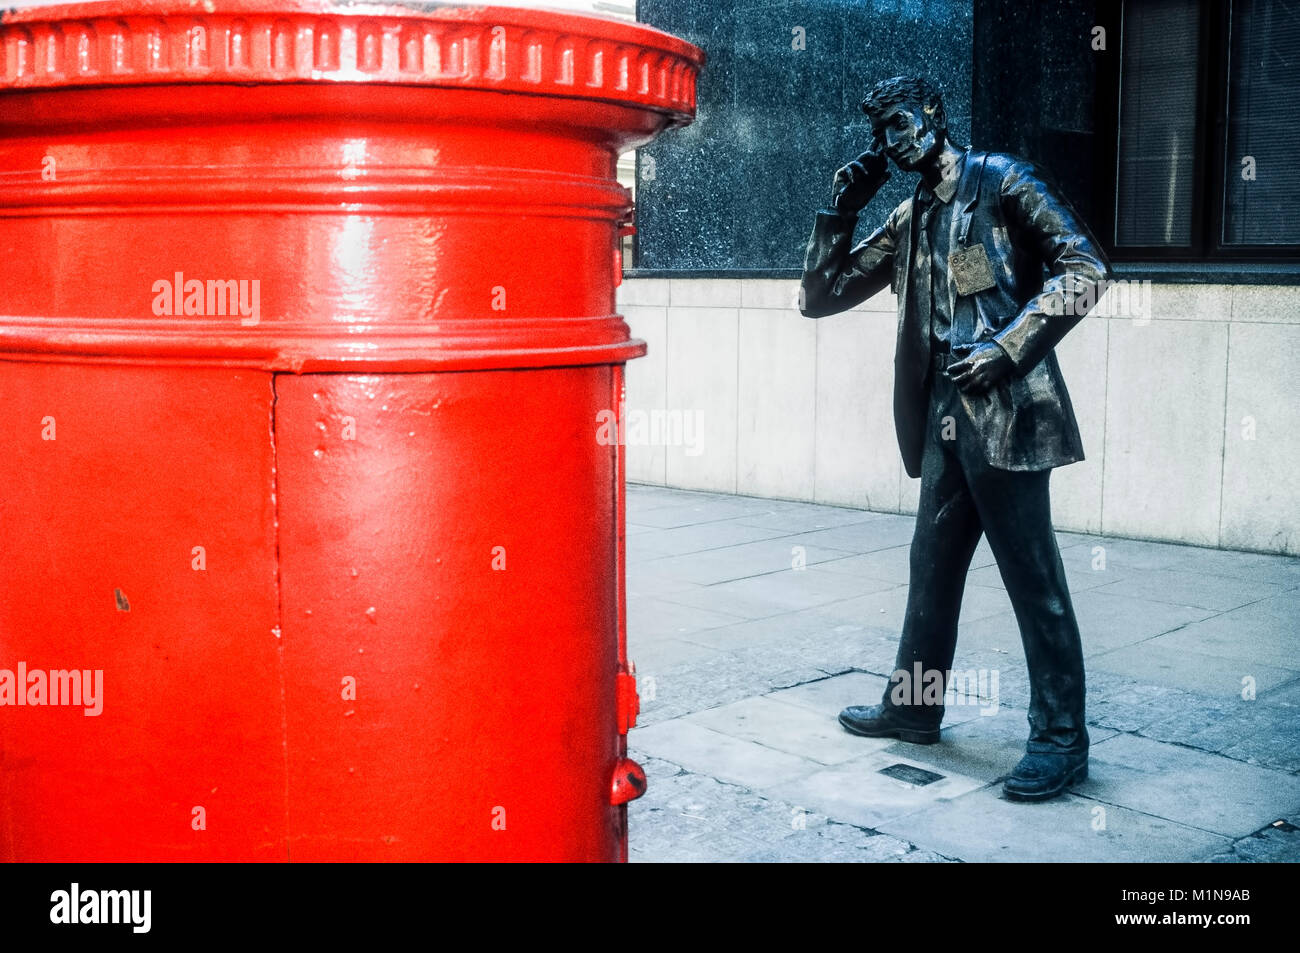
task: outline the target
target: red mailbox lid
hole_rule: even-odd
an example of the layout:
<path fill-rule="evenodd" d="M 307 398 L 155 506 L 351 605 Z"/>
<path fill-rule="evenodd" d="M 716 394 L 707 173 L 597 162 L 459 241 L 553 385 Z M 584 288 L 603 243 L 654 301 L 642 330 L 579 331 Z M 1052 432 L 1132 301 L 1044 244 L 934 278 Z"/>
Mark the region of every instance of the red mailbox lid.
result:
<path fill-rule="evenodd" d="M 672 114 L 683 123 L 694 116 L 696 77 L 705 55 L 693 45 L 647 26 L 598 16 L 508 7 L 428 3 L 391 4 L 280 0 L 98 0 L 86 3 L 12 9 L 0 14 L 0 88 L 36 89 L 57 87 L 181 83 L 352 82 L 426 85 L 572 97 L 622 103 Z"/>

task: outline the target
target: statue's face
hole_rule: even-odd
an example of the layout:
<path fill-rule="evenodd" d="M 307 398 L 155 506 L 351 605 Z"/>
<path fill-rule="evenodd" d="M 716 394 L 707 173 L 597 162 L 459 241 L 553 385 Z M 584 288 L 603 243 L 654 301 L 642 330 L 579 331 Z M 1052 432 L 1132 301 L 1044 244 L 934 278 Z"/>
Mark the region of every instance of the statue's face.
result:
<path fill-rule="evenodd" d="M 873 121 L 873 131 L 884 153 L 903 171 L 913 171 L 939 155 L 944 145 L 945 133 L 942 128 L 935 126 L 930 115 L 919 105 L 897 104 L 889 108 Z"/>

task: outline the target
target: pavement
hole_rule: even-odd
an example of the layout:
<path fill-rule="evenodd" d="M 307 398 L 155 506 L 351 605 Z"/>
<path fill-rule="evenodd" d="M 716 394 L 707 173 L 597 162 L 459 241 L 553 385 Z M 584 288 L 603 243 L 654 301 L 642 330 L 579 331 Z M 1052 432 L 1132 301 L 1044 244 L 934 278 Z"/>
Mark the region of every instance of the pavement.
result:
<path fill-rule="evenodd" d="M 962 694 L 948 704 L 940 743 L 928 746 L 848 735 L 835 720 L 843 706 L 878 702 L 892 670 L 906 599 L 912 517 L 822 505 L 630 485 L 627 509 L 628 653 L 636 664 L 643 709 L 628 745 L 649 776 L 649 791 L 630 806 L 630 860 L 657 862 L 782 861 L 976 861 L 1231 862 L 1300 860 L 1300 559 L 1061 532 L 1058 537 L 1083 637 L 1091 753 L 1089 778 L 1059 799 L 1031 805 L 1003 799 L 1000 783 L 1024 753 L 1028 684 L 1018 630 L 992 554 L 982 541 L 968 577 L 954 667 L 969 679 Z"/>

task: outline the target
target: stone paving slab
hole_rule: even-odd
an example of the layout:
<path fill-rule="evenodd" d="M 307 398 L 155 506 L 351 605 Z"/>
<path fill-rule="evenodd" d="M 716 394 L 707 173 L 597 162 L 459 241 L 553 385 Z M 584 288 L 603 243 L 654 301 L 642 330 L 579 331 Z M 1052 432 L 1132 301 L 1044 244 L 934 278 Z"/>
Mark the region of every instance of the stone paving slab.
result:
<path fill-rule="evenodd" d="M 892 667 L 896 646 L 892 637 L 861 627 L 839 626 L 814 635 L 803 632 L 793 618 L 804 613 L 766 618 L 729 627 L 697 633 L 687 637 L 693 642 L 731 654 L 737 666 L 764 665 L 778 669 L 812 673 L 804 681 L 859 669 L 888 671 Z M 773 631 L 784 625 L 789 626 L 788 634 L 783 640 Z M 755 634 L 750 630 L 765 626 Z"/>
<path fill-rule="evenodd" d="M 638 647 L 635 661 L 639 673 L 643 678 L 652 676 L 656 673 L 687 667 L 709 657 L 715 658 L 724 654 L 721 650 L 710 648 L 695 642 L 672 638 L 662 638 L 650 643 L 643 643 Z"/>
<path fill-rule="evenodd" d="M 698 773 L 707 773 L 719 779 L 752 788 L 768 787 L 811 773 L 821 766 L 816 762 L 749 741 L 727 735 L 686 719 L 679 718 L 635 730 L 634 740 L 638 749 L 661 759 L 671 753 L 673 762 Z"/>
<path fill-rule="evenodd" d="M 1226 837 L 1122 807 L 1107 805 L 1069 793 L 1049 802 L 1030 804 L 1005 800 L 997 787 L 989 786 L 958 799 L 883 822 L 878 829 L 920 847 L 973 862 L 1116 862 L 1137 863 L 1197 861 L 1230 849 L 1233 841 Z"/>
<path fill-rule="evenodd" d="M 818 666 L 825 663 L 816 658 L 774 659 L 770 653 L 739 649 L 704 658 L 700 661 L 659 670 L 638 667 L 638 681 L 641 698 L 640 725 L 647 725 L 826 677 L 831 674 Z M 630 651 L 635 662 L 635 646 Z"/>
<path fill-rule="evenodd" d="M 662 596 L 678 592 L 683 592 L 701 588 L 698 584 L 665 574 L 661 569 L 649 564 L 642 564 L 626 576 L 626 587 L 628 596 Z"/>
<path fill-rule="evenodd" d="M 787 538 L 791 543 L 837 550 L 854 555 L 874 552 L 910 543 L 914 533 L 914 520 L 909 517 L 888 516 L 864 522 L 853 523 L 831 528 L 801 533 Z"/>
<path fill-rule="evenodd" d="M 888 683 L 885 677 L 858 672 L 853 672 L 808 682 L 770 694 L 774 700 L 812 710 L 828 720 L 834 719 L 842 709 L 851 705 L 872 704 L 878 701 Z"/>
<path fill-rule="evenodd" d="M 1174 569 L 1206 575 L 1222 576 L 1275 584 L 1287 589 L 1300 588 L 1300 559 L 1284 556 L 1212 549 L 1174 544 L 1106 537 L 1098 542 L 1105 548 L 1108 566 L 1120 571 Z"/>
<path fill-rule="evenodd" d="M 692 641 L 724 650 L 733 650 L 739 646 L 770 648 L 774 650 L 791 649 L 808 653 L 834 651 L 837 646 L 857 648 L 870 639 L 896 641 L 897 635 L 888 629 L 872 627 L 857 623 L 838 621 L 815 609 L 805 609 L 736 622 L 730 625 L 699 631 L 689 636 Z"/>
<path fill-rule="evenodd" d="M 1120 673 L 1142 680 L 1200 693 L 1228 698 L 1240 697 L 1245 686 L 1244 679 L 1252 680 L 1257 696 L 1290 683 L 1300 675 L 1296 669 L 1253 664 L 1248 667 L 1239 660 L 1226 659 L 1146 641 L 1135 645 L 1106 652 L 1087 655 L 1088 670 Z M 1300 654 L 1295 663 L 1300 664 Z"/>
<path fill-rule="evenodd" d="M 890 519 L 889 515 L 851 509 L 810 504 L 787 504 L 784 509 L 738 517 L 738 522 L 751 526 L 780 532 L 784 535 L 808 533 L 849 525 Z"/>
<path fill-rule="evenodd" d="M 1076 593 L 1072 598 L 1083 642 L 1085 657 L 1147 640 L 1214 615 L 1214 610 L 1171 604 L 1114 593 L 1106 593 L 1105 587 Z"/>
<path fill-rule="evenodd" d="M 1098 588 L 1099 593 L 1129 596 L 1176 605 L 1223 611 L 1238 608 L 1286 591 L 1282 586 L 1258 580 L 1218 576 L 1181 570 L 1164 569 L 1160 570 L 1132 570 L 1122 579 Z"/>
<path fill-rule="evenodd" d="M 1300 652 L 1300 591 L 1292 590 L 1248 605 L 1212 616 L 1161 636 L 1158 644 L 1179 650 L 1190 650 L 1213 656 L 1240 660 L 1245 663 L 1257 662 L 1282 667 L 1295 664 Z"/>
<path fill-rule="evenodd" d="M 691 591 L 666 594 L 665 599 L 701 608 L 712 609 L 745 619 L 757 619 L 805 608 L 831 604 L 892 588 L 889 583 L 845 574 L 826 573 L 814 565 L 802 570 L 787 569 L 713 584 Z"/>
<path fill-rule="evenodd" d="M 920 785 L 881 772 L 898 765 L 927 769 L 923 752 L 911 757 L 890 751 L 879 751 L 768 787 L 768 794 L 855 825 L 878 830 L 888 821 L 959 797 L 984 786 L 985 781 L 950 772 L 929 784 Z"/>
<path fill-rule="evenodd" d="M 797 557 L 808 567 L 824 561 L 842 558 L 847 552 L 823 547 L 789 542 L 794 536 L 779 539 L 759 541 L 674 557 L 662 557 L 649 561 L 650 565 L 668 575 L 701 585 L 710 585 L 770 573 L 791 570 Z M 794 546 L 803 546 L 797 554 L 794 550 Z"/>
<path fill-rule="evenodd" d="M 1111 804 L 1115 804 L 1233 838 L 1244 837 L 1277 819 L 1300 803 L 1300 779 L 1279 771 L 1229 761 L 1211 754 L 1128 734 L 1117 734 L 1091 746 L 1089 778 L 1075 789 L 1078 794 Z"/>
<path fill-rule="evenodd" d="M 639 641 L 652 641 L 659 638 L 677 638 L 696 631 L 730 625 L 743 620 L 742 616 L 702 607 L 688 607 L 668 597 L 640 596 L 630 594 L 626 601 L 629 632 L 635 632 Z"/>
<path fill-rule="evenodd" d="M 766 510 L 763 501 L 741 497 L 714 497 L 704 493 L 700 499 L 680 502 L 648 508 L 641 508 L 632 504 L 633 494 L 629 493 L 629 505 L 626 512 L 626 519 L 629 524 L 665 529 L 740 518 L 746 516 L 759 516 Z"/>
<path fill-rule="evenodd" d="M 1300 708 L 1300 676 L 1297 679 L 1279 687 L 1271 689 L 1260 689 L 1258 699 L 1262 704 L 1279 705 L 1291 708 Z"/>
<path fill-rule="evenodd" d="M 1231 702 L 1222 698 L 1215 699 L 1171 687 L 1137 681 L 1125 675 L 1098 670 L 1087 672 L 1087 717 L 1089 724 L 1096 724 L 1123 732 L 1148 732 L 1155 724 L 1186 725 L 1200 713 L 1214 711 L 1217 719 Z"/>
<path fill-rule="evenodd" d="M 825 766 L 836 765 L 891 746 L 892 740 L 855 737 L 847 732 L 834 720 L 817 711 L 780 701 L 773 695 L 752 698 L 687 716 L 682 721 L 701 725 L 734 738 L 750 741 L 811 760 Z"/>
<path fill-rule="evenodd" d="M 910 545 L 901 545 L 877 550 L 872 552 L 848 556 L 818 564 L 823 571 L 844 573 L 865 578 L 876 579 L 896 585 L 908 584 L 910 571 Z"/>
<path fill-rule="evenodd" d="M 627 538 L 626 556 L 628 565 L 665 557 L 719 549 L 738 544 L 765 540 L 787 535 L 780 531 L 744 524 L 733 519 L 697 524 L 692 524 L 654 532 L 645 531 Z M 652 526 L 642 530 L 654 530 Z"/>
<path fill-rule="evenodd" d="M 1300 771 L 1300 723 L 1291 709 L 1238 699 L 1226 702 L 1202 696 L 1188 696 L 1196 702 L 1186 705 L 1183 712 L 1152 723 L 1141 729 L 1140 734 L 1146 737 L 1222 755 L 1227 758 L 1293 772 Z"/>

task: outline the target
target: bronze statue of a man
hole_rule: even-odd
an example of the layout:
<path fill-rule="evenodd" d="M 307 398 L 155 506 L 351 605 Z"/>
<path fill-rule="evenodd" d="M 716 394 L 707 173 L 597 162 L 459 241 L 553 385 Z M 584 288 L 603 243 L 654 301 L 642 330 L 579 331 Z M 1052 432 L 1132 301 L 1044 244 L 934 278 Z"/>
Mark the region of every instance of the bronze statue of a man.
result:
<path fill-rule="evenodd" d="M 982 533 L 987 536 L 1018 620 L 1031 682 L 1028 751 L 1003 784 L 1006 797 L 1045 801 L 1086 777 L 1089 739 L 1085 724 L 1085 682 L 1080 636 L 1050 516 L 1050 469 L 1084 459 L 1080 435 L 1053 347 L 1088 311 L 1111 271 L 1097 243 L 1070 204 L 1033 164 L 1013 156 L 967 149 L 949 139 L 941 95 L 922 78 L 898 77 L 876 84 L 862 103 L 875 132 L 869 150 L 834 174 L 831 208 L 819 212 L 808 247 L 801 291 L 801 313 L 821 318 L 855 306 L 890 284 L 897 295 L 899 316 L 894 388 L 894 421 L 906 471 L 921 480 L 918 513 L 910 555 L 910 590 L 894 676 L 880 705 L 847 707 L 839 717 L 844 728 L 857 734 L 927 744 L 938 741 L 944 704 L 893 689 L 899 673 L 936 672 L 946 690 L 954 656 L 960 605 L 970 561 Z M 921 174 L 913 196 L 896 208 L 862 243 L 852 244 L 858 214 L 888 178 L 887 157 L 901 170 Z"/>

